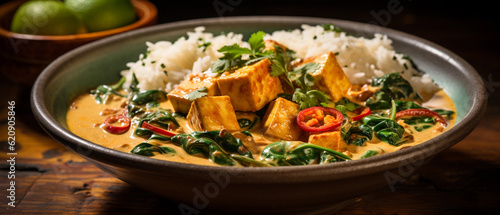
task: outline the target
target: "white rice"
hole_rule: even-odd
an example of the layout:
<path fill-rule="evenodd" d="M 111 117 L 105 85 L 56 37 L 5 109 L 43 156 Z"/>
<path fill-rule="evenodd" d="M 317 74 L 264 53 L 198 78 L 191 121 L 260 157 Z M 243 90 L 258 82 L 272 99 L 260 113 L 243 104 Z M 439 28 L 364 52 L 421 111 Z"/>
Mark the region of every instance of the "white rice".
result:
<path fill-rule="evenodd" d="M 336 53 L 337 60 L 352 84 L 363 84 L 368 83 L 374 75 L 378 77 L 395 72 L 402 73 L 417 91 L 424 94 L 431 94 L 440 89 L 428 75 L 418 76 L 419 72 L 413 68 L 408 60 L 403 58 L 403 54 L 397 53 L 392 46 L 392 42 L 386 35 L 375 34 L 373 38 L 365 38 L 349 36 L 343 32 L 324 31 L 323 26 L 316 26 L 302 25 L 302 29 L 298 29 L 291 31 L 277 31 L 266 35 L 264 39 L 272 39 L 295 51 L 298 57 L 304 58 L 319 55 L 329 51 Z M 213 34 L 204 32 L 205 27 L 199 27 L 187 33 L 187 39 L 183 37 L 173 43 L 165 41 L 154 43 L 146 43 L 148 52 L 146 56 L 140 55 L 138 61 L 127 64 L 128 70 L 122 71 L 122 75 L 126 77 L 127 81 L 124 87 L 128 88 L 134 72 L 139 82 L 139 88 L 143 90 L 160 89 L 170 93 L 186 76 L 192 73 L 199 73 L 203 72 L 210 73 L 209 68 L 222 54 L 216 51 L 224 45 L 240 44 L 240 46 L 249 47 L 247 43 L 242 41 L 243 35 L 232 33 L 215 36 Z M 202 47 L 198 46 L 204 42 L 211 42 L 204 52 Z M 166 76 L 164 71 L 168 72 Z"/>

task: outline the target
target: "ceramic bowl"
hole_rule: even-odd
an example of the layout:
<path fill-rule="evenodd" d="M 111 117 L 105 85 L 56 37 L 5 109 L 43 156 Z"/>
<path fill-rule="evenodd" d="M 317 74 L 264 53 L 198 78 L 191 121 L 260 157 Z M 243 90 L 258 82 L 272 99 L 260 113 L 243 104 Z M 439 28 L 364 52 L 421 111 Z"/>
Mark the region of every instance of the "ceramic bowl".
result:
<path fill-rule="evenodd" d="M 179 204 L 179 208 L 189 212 L 209 211 L 252 214 L 265 213 L 269 214 L 322 213 L 339 207 L 340 203 L 360 195 L 385 186 L 394 189 L 394 184 L 412 175 L 416 169 L 422 166 L 440 152 L 454 145 L 468 135 L 478 123 L 485 110 L 486 104 L 486 94 L 482 80 L 476 71 L 460 57 L 438 45 L 417 37 L 401 32 L 381 27 L 354 22 L 330 19 L 303 17 L 276 17 L 248 17 L 214 18 L 169 23 L 128 32 L 91 43 L 76 49 L 57 59 L 44 70 L 35 83 L 31 96 L 32 110 L 43 128 L 55 139 L 81 155 L 101 169 L 126 182 L 151 192 L 165 197 Z M 271 32 L 275 30 L 299 28 L 303 24 L 319 24 L 332 23 L 355 35 L 369 37 L 376 33 L 386 34 L 391 39 L 396 50 L 410 55 L 418 67 L 429 74 L 442 86 L 455 103 L 458 118 L 454 127 L 435 138 L 418 145 L 395 152 L 360 160 L 320 165 L 262 168 L 213 167 L 162 161 L 112 150 L 82 139 L 69 131 L 66 122 L 66 112 L 71 101 L 75 96 L 99 85 L 112 83 L 120 78 L 119 72 L 124 69 L 127 62 L 135 62 L 140 54 L 146 50 L 145 41 L 175 40 L 198 26 L 205 26 L 207 31 L 215 34 L 232 31 L 244 34 L 247 38 L 253 32 L 260 30 Z"/>
<path fill-rule="evenodd" d="M 20 5 L 27 0 L 17 0 L 11 1 L 0 6 L 0 44 L 2 48 L 0 50 L 0 69 L 4 75 L 12 81 L 26 85 L 31 85 L 42 70 L 55 59 L 65 53 L 81 45 L 112 35 L 152 25 L 156 23 L 157 15 L 157 10 L 154 4 L 148 1 L 136 0 L 131 0 L 134 6 L 138 17 L 137 21 L 129 25 L 114 29 L 104 31 L 82 34 L 54 36 L 42 35 L 33 35 L 16 33 L 9 31 L 12 18 L 15 12 Z"/>

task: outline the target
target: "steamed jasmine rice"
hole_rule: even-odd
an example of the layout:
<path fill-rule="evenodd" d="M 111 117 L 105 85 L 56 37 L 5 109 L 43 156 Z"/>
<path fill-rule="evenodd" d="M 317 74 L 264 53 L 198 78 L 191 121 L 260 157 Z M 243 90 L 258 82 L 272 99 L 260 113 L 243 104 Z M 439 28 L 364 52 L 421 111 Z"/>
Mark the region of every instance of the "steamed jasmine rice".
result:
<path fill-rule="evenodd" d="M 427 74 L 422 74 L 411 66 L 411 62 L 402 54 L 395 51 L 392 45 L 392 41 L 385 35 L 375 34 L 373 38 L 368 38 L 349 36 L 345 32 L 327 31 L 321 26 L 302 25 L 300 29 L 296 29 L 292 31 L 276 31 L 266 35 L 263 39 L 272 39 L 296 52 L 297 57 L 304 58 L 316 56 L 330 51 L 336 54 L 337 60 L 352 84 L 362 84 L 369 83 L 372 77 L 377 77 L 396 72 L 401 73 L 412 85 L 417 91 L 423 94 L 432 94 L 440 89 Z M 141 54 L 138 61 L 127 63 L 128 70 L 121 71 L 127 80 L 124 87 L 128 88 L 132 78 L 132 74 L 135 74 L 139 82 L 138 87 L 142 90 L 160 89 L 169 92 L 190 74 L 203 73 L 212 74 L 210 67 L 218 58 L 224 56 L 216 50 L 227 45 L 238 44 L 243 47 L 249 47 L 248 43 L 243 41 L 243 35 L 231 32 L 226 34 L 216 35 L 205 32 L 205 27 L 196 27 L 193 32 L 187 32 L 187 37 L 181 37 L 176 42 L 162 41 L 154 43 L 147 42 L 147 54 Z"/>

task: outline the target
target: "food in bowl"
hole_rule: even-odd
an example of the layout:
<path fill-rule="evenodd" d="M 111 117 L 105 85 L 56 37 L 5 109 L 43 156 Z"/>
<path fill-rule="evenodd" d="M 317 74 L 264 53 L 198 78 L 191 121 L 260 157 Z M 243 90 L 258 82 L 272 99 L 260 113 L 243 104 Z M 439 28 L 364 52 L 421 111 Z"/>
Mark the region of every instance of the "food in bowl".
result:
<path fill-rule="evenodd" d="M 110 85 L 102 85 L 77 97 L 68 109 L 67 120 L 69 129 L 78 136 L 98 144 L 121 151 L 169 161 L 206 165 L 247 166 L 280 166 L 321 164 L 366 158 L 407 148 L 424 142 L 444 132 L 454 125 L 455 109 L 453 102 L 439 86 L 413 63 L 410 57 L 395 51 L 386 35 L 375 34 L 371 39 L 352 36 L 333 25 L 327 24 L 314 26 L 303 25 L 301 29 L 277 31 L 270 33 L 256 32 L 244 43 L 242 35 L 231 32 L 215 36 L 200 27 L 174 42 L 164 41 L 147 44 L 148 48 L 138 61 L 126 64 L 130 68 L 122 72 L 122 80 Z"/>

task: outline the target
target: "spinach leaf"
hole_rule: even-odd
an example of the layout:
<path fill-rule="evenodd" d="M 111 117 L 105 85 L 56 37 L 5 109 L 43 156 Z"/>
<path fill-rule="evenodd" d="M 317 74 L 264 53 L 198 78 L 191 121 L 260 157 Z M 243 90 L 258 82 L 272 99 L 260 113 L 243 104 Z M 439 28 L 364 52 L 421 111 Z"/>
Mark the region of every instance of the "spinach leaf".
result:
<path fill-rule="evenodd" d="M 372 140 L 373 138 L 373 129 L 369 126 L 363 124 L 359 125 L 359 123 L 356 123 L 349 126 L 343 126 L 341 129 L 341 135 L 344 141 L 349 144 L 353 144 L 359 146 L 363 146 L 366 141 L 368 140 Z"/>
<path fill-rule="evenodd" d="M 376 156 L 377 155 L 384 152 L 384 150 L 380 148 L 377 147 L 375 150 L 368 150 L 363 153 L 360 157 L 360 159 Z"/>
<path fill-rule="evenodd" d="M 411 109 L 425 109 L 425 108 L 412 101 L 395 101 L 396 107 L 398 112 L 401 111 Z"/>
<path fill-rule="evenodd" d="M 164 91 L 158 90 L 146 90 L 148 91 L 144 91 L 134 94 L 130 101 L 130 103 L 137 105 L 145 105 L 150 102 L 161 102 L 167 100 L 166 94 Z"/>
<path fill-rule="evenodd" d="M 366 102 L 366 105 L 372 110 L 387 109 L 391 108 L 391 100 L 404 99 L 422 100 L 418 94 L 413 88 L 408 81 L 403 78 L 400 73 L 392 73 L 380 77 L 376 77 L 372 78 L 372 86 L 376 87 L 380 87 L 379 91 L 375 92 L 373 98 L 369 98 Z"/>
<path fill-rule="evenodd" d="M 146 90 L 148 91 L 144 91 L 137 93 L 133 93 L 133 95 L 130 100 L 127 107 L 127 115 L 130 119 L 131 118 L 137 115 L 145 112 L 150 109 L 158 107 L 160 102 L 167 100 L 166 93 L 160 90 Z"/>
<path fill-rule="evenodd" d="M 201 154 L 213 162 L 222 165 L 235 166 L 238 162 L 230 156 L 233 154 L 246 157 L 249 159 L 253 159 L 251 152 L 245 146 L 240 139 L 236 138 L 227 130 L 222 130 L 220 131 L 194 132 L 190 134 L 180 134 L 176 135 L 171 138 L 172 142 L 181 146 L 188 154 Z"/>
<path fill-rule="evenodd" d="M 156 152 L 160 154 L 164 154 L 173 155 L 177 152 L 172 148 L 168 147 L 158 146 L 148 143 L 140 143 L 130 151 L 130 153 L 139 155 L 148 156 L 154 156 L 154 152 Z"/>
<path fill-rule="evenodd" d="M 237 120 L 240 126 L 240 128 L 247 128 L 247 130 L 249 130 L 253 128 L 257 123 L 259 121 L 259 117 L 257 116 L 255 116 L 253 121 L 249 119 L 243 118 Z"/>
<path fill-rule="evenodd" d="M 434 109 L 431 111 L 433 111 L 443 116 L 451 117 L 451 114 L 452 116 L 455 112 L 450 110 L 438 109 Z"/>
<path fill-rule="evenodd" d="M 162 128 L 167 129 L 169 128 L 169 123 L 172 123 L 177 126 L 181 126 L 180 125 L 171 113 L 163 109 L 158 110 L 146 113 L 143 115 L 141 117 L 135 131 L 134 132 L 135 135 L 142 137 L 148 137 L 150 136 L 154 133 L 148 129 L 144 128 L 141 127 L 144 122 L 151 124 L 157 125 Z"/>
<path fill-rule="evenodd" d="M 110 86 L 108 85 L 102 85 L 98 86 L 95 90 L 91 90 L 90 94 L 91 94 L 95 96 L 95 102 L 99 104 L 105 104 L 108 99 L 110 95 L 115 95 L 126 98 L 128 96 L 118 93 L 118 90 L 122 87 L 126 80 L 125 77 L 122 77 L 119 82 L 115 84 Z"/>
<path fill-rule="evenodd" d="M 349 157 L 339 152 L 323 147 L 309 143 L 305 143 L 297 141 L 280 141 L 269 144 L 261 153 L 262 160 L 272 165 L 277 166 L 304 165 L 308 165 L 318 163 L 327 163 L 331 162 L 351 160 Z"/>
<path fill-rule="evenodd" d="M 392 145 L 397 146 L 401 144 L 400 140 L 403 138 L 405 131 L 403 127 L 393 120 L 375 115 L 369 115 L 362 119 L 364 125 L 371 127 L 375 133 L 376 136 L 381 140 Z"/>
<path fill-rule="evenodd" d="M 132 78 L 131 83 L 129 87 L 129 92 L 135 93 L 139 91 L 139 89 L 137 85 L 139 84 L 139 83 L 135 74 L 134 72 L 132 75 Z"/>

